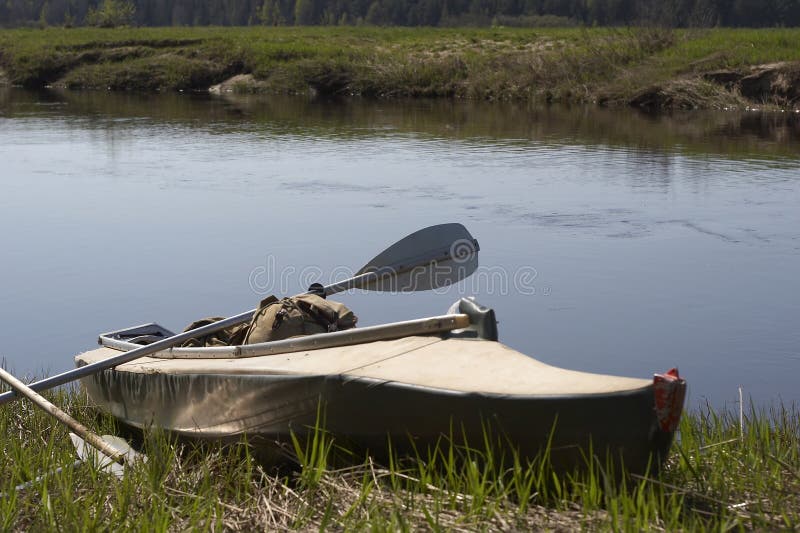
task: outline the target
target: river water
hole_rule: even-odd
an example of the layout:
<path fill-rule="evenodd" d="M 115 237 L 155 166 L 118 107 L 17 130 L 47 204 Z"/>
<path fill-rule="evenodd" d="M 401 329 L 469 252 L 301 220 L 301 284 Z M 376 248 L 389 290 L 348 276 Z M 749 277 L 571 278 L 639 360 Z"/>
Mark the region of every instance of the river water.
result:
<path fill-rule="evenodd" d="M 0 88 L 0 355 L 16 373 L 39 376 L 71 368 L 73 354 L 93 347 L 99 332 L 155 320 L 176 331 L 200 316 L 235 314 L 254 307 L 264 295 L 298 293 L 313 281 L 331 281 L 353 271 L 394 241 L 426 225 L 461 221 L 481 243 L 480 271 L 450 290 L 406 295 L 362 293 L 340 295 L 366 325 L 443 313 L 459 296 L 472 295 L 498 312 L 501 341 L 546 362 L 573 369 L 645 377 L 676 365 L 689 381 L 690 404 L 732 405 L 741 390 L 758 405 L 799 401 L 800 326 L 800 115 L 696 112 L 654 116 L 630 110 L 538 108 L 500 104 L 416 101 L 316 101 L 303 98 L 214 98 L 207 96 L 32 92 Z"/>

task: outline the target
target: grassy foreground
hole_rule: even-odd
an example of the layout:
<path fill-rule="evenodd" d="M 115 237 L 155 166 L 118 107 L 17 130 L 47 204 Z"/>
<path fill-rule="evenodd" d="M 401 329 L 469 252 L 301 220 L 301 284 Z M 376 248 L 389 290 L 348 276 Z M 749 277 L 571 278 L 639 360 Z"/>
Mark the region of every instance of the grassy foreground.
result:
<path fill-rule="evenodd" d="M 9 83 L 33 87 L 52 85 L 67 87 L 121 90 L 204 90 L 229 79 L 222 89 L 242 92 L 309 93 L 390 97 L 420 96 L 539 101 L 589 102 L 657 108 L 720 108 L 764 105 L 793 108 L 800 103 L 800 29 L 724 29 L 680 31 L 654 28 L 456 29 L 346 27 L 279 27 L 213 28 L 25 29 L 0 31 L 0 65 Z"/>
<path fill-rule="evenodd" d="M 145 436 L 143 450 L 150 460 L 131 466 L 121 481 L 86 464 L 73 467 L 74 453 L 65 430 L 25 401 L 0 407 L 0 432 L 3 436 L 0 471 L 0 530 L 207 530 L 345 529 L 350 530 L 510 530 L 549 529 L 702 530 L 800 528 L 800 411 L 781 407 L 764 412 L 751 411 L 744 418 L 741 432 L 738 414 L 704 411 L 684 415 L 679 441 L 664 472 L 656 479 L 632 477 L 622 486 L 607 483 L 599 467 L 578 475 L 554 475 L 545 462 L 501 464 L 490 455 L 476 450 L 468 461 L 455 460 L 465 452 L 445 445 L 432 457 L 378 465 L 368 458 L 351 466 L 333 467 L 329 460 L 337 444 L 325 438 L 296 443 L 293 451 L 300 467 L 278 471 L 259 465 L 245 444 L 202 447 L 175 443 L 154 431 Z M 51 399 L 100 433 L 116 433 L 113 420 L 96 412 L 83 393 L 74 390 L 52 393 Z M 17 491 L 14 487 L 62 465 L 64 469 Z"/>

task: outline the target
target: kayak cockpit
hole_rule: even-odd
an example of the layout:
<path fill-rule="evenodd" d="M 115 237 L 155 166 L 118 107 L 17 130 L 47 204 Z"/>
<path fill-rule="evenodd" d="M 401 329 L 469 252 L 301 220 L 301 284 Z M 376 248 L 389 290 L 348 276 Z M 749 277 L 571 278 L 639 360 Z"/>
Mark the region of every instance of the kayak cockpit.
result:
<path fill-rule="evenodd" d="M 266 356 L 308 350 L 338 347 L 418 335 L 445 334 L 452 338 L 475 338 L 498 341 L 497 323 L 494 311 L 477 303 L 473 298 L 462 298 L 451 307 L 446 315 L 437 316 L 332 332 L 309 335 L 274 341 L 244 345 L 203 347 L 191 346 L 167 348 L 151 356 L 159 358 L 233 358 Z M 104 333 L 99 336 L 98 344 L 121 351 L 128 351 L 174 336 L 173 332 L 156 323 L 150 323 Z"/>

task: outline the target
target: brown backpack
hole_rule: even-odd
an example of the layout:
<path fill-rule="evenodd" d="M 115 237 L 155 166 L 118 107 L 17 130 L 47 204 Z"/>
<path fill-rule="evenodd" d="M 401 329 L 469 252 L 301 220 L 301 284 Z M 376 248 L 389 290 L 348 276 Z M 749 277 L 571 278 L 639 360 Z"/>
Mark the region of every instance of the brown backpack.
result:
<path fill-rule="evenodd" d="M 313 294 L 305 294 L 278 300 L 274 295 L 263 300 L 253 317 L 243 344 L 253 344 L 278 340 L 298 336 L 342 330 L 354 327 L 357 321 L 356 315 L 343 304 L 325 299 Z"/>

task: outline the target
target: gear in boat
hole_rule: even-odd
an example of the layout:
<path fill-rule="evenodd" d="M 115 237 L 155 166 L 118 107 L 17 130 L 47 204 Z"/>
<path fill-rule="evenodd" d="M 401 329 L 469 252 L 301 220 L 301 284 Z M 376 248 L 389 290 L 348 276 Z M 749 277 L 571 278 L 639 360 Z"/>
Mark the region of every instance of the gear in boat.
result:
<path fill-rule="evenodd" d="M 445 333 L 451 338 L 479 338 L 491 341 L 498 341 L 497 321 L 494 310 L 481 305 L 472 298 L 463 298 L 452 306 L 445 315 L 354 329 L 358 319 L 354 313 L 343 304 L 312 293 L 315 283 L 306 294 L 280 299 L 270 296 L 262 300 L 250 322 L 234 326 L 197 338 L 188 339 L 177 349 L 169 348 L 154 355 L 163 358 L 219 357 L 225 354 L 241 357 L 287 353 L 303 349 L 341 346 L 418 335 Z M 151 323 L 101 334 L 98 343 L 116 349 L 129 350 L 135 345 L 145 345 L 174 336 L 173 332 L 155 323 Z M 220 321 L 223 317 L 208 317 L 192 323 L 183 330 L 189 331 Z M 219 350 L 226 347 L 230 350 Z"/>

